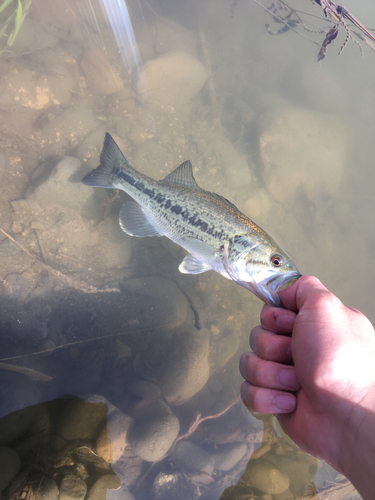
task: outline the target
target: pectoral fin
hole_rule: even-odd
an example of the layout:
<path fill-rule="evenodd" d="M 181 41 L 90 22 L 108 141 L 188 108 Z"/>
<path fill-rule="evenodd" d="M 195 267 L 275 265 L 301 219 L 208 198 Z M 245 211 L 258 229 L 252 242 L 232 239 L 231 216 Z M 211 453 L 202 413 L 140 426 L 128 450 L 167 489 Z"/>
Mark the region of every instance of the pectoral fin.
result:
<path fill-rule="evenodd" d="M 184 274 L 200 274 L 205 272 L 211 270 L 211 267 L 207 264 L 197 259 L 191 255 L 187 255 L 183 260 L 180 265 L 179 267 L 179 271 Z"/>
<path fill-rule="evenodd" d="M 120 210 L 119 219 L 120 225 L 123 231 L 132 236 L 140 237 L 153 236 L 163 236 L 163 233 L 160 232 L 148 218 L 147 215 L 139 204 L 133 200 L 124 203 Z"/>

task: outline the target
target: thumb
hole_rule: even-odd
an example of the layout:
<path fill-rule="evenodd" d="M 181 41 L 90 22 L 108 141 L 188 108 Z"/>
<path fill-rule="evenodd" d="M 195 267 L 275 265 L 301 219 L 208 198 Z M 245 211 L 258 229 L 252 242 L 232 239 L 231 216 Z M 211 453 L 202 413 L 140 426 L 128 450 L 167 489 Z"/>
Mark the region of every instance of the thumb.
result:
<path fill-rule="evenodd" d="M 305 275 L 300 278 L 289 287 L 279 292 L 280 297 L 285 308 L 297 312 L 299 311 L 308 299 L 322 293 L 330 293 L 328 290 L 316 277 Z"/>

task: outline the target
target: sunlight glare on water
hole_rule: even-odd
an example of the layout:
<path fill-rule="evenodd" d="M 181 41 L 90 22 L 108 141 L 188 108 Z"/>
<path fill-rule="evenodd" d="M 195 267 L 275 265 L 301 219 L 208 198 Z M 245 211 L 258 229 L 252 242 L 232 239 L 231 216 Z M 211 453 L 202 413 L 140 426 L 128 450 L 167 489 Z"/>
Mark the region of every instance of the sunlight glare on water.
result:
<path fill-rule="evenodd" d="M 315 275 L 346 304 L 359 309 L 374 322 L 375 196 L 374 96 L 375 54 L 364 38 L 349 38 L 341 26 L 335 44 L 329 44 L 324 58 L 317 64 L 318 53 L 331 23 L 315 2 L 292 0 L 288 3 L 260 1 L 92 0 L 64 1 L 34 0 L 22 3 L 24 19 L 19 27 L 18 2 L 11 2 L 0 15 L 3 32 L 0 59 L 0 193 L 0 274 L 1 290 L 0 429 L 0 487 L 11 500 L 42 491 L 48 500 L 73 489 L 77 498 L 114 499 L 143 500 L 244 498 L 275 500 L 316 498 L 317 491 L 331 500 L 359 498 L 352 486 L 326 464 L 300 451 L 279 429 L 273 416 L 251 415 L 239 399 L 241 379 L 238 369 L 239 355 L 248 349 L 249 331 L 258 324 L 262 303 L 251 293 L 213 272 L 184 276 L 177 270 L 186 252 L 166 238 L 134 238 L 120 230 L 119 211 L 129 197 L 121 191 L 88 187 L 79 181 L 98 164 L 106 131 L 111 134 L 133 168 L 160 181 L 183 162 L 190 159 L 197 184 L 204 189 L 221 194 L 268 232 L 293 259 L 301 273 Z M 370 1 L 348 1 L 345 7 L 367 28 L 375 27 L 375 14 Z M 289 29 L 279 21 L 289 15 Z"/>
<path fill-rule="evenodd" d="M 141 62 L 139 52 L 127 6 L 126 1 L 116 0 L 101 0 L 101 4 L 108 20 L 108 24 L 114 36 L 126 70 L 130 73 L 134 71 L 137 76 L 140 72 Z"/>

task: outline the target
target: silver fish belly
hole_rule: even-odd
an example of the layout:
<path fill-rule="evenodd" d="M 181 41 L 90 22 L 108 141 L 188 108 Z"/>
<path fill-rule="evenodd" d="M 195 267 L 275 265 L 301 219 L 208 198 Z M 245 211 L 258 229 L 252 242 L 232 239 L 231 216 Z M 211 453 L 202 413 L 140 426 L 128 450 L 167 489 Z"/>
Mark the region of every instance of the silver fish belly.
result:
<path fill-rule="evenodd" d="M 203 190 L 199 187 L 194 178 L 190 161 L 186 161 L 160 181 L 155 181 L 132 168 L 111 136 L 107 132 L 100 160 L 100 165 L 83 178 L 82 182 L 88 186 L 121 189 L 134 199 L 125 203 L 120 210 L 120 226 L 127 234 L 138 237 L 153 236 L 166 236 L 189 252 L 178 267 L 182 273 L 197 274 L 212 270 L 248 289 L 269 305 L 282 306 L 278 291 L 280 287 L 284 287 L 293 282 L 301 276 L 293 262 L 276 244 L 268 234 L 242 213 L 230 202 L 220 195 Z"/>

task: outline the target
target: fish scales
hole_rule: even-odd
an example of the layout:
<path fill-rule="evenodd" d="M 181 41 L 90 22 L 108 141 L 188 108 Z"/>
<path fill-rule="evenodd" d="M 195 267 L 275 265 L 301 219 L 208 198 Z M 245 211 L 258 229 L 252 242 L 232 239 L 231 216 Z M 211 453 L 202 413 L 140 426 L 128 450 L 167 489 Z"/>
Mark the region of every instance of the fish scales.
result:
<path fill-rule="evenodd" d="M 263 230 L 233 206 L 229 205 L 205 190 L 178 185 L 171 186 L 169 182 L 156 181 L 144 175 L 132 168 L 131 171 L 126 163 L 122 161 L 122 165 L 114 166 L 112 170 L 112 181 L 114 186 L 125 191 L 143 206 L 145 210 L 149 210 L 157 223 L 162 225 L 168 233 L 177 237 L 185 235 L 201 238 L 205 237 L 210 243 L 223 242 L 238 232 L 255 232 L 266 234 Z M 199 210 L 191 208 L 197 205 L 199 202 Z"/>
<path fill-rule="evenodd" d="M 268 234 L 223 197 L 200 188 L 194 178 L 190 161 L 184 162 L 162 180 L 157 181 L 134 169 L 128 162 L 110 135 L 106 134 L 103 150 L 101 154 L 99 166 L 83 178 L 82 183 L 90 186 L 122 189 L 134 199 L 125 203 L 120 211 L 120 224 L 123 230 L 133 236 L 165 236 L 184 248 L 189 252 L 180 265 L 179 270 L 183 273 L 197 274 L 212 270 L 248 289 L 268 304 L 282 306 L 278 292 L 279 288 L 296 280 L 300 275 L 292 260 L 282 251 Z"/>

